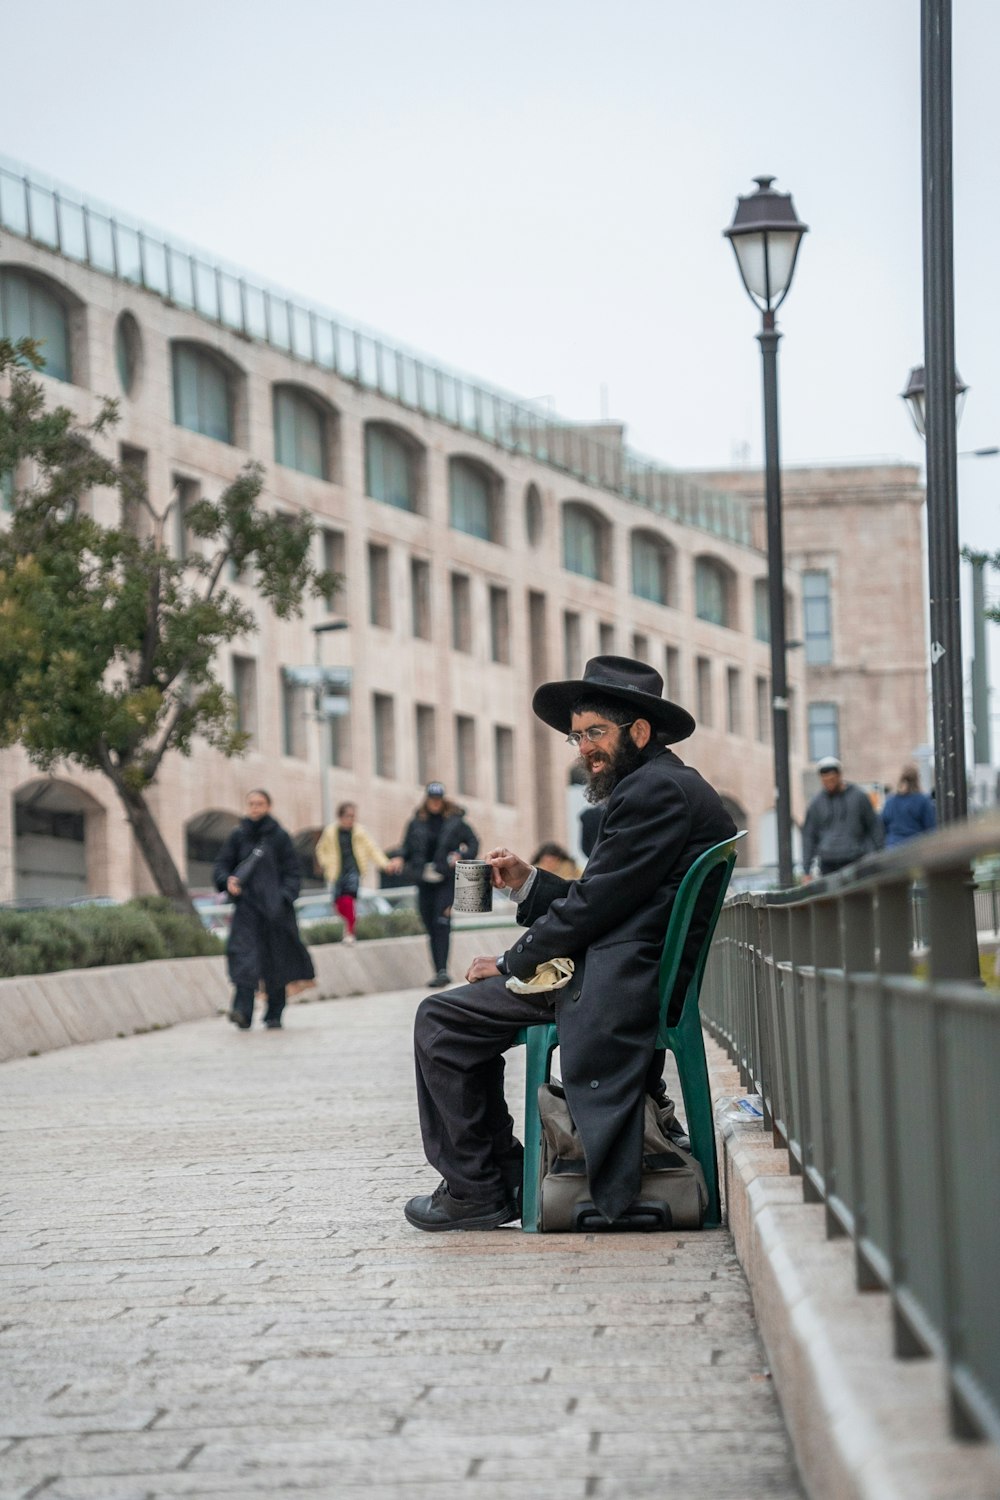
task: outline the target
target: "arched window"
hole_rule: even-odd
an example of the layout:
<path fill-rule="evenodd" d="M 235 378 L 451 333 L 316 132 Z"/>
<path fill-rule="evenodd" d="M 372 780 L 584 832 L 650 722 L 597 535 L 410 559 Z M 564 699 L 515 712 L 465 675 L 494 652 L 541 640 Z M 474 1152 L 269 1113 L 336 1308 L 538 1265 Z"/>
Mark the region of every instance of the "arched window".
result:
<path fill-rule="evenodd" d="M 710 557 L 698 557 L 695 562 L 695 610 L 698 618 L 718 625 L 731 626 L 733 618 L 733 583 L 731 570 L 717 559 Z"/>
<path fill-rule="evenodd" d="M 567 571 L 598 581 L 607 581 L 610 576 L 610 529 L 608 523 L 593 509 L 575 502 L 569 502 L 563 508 L 563 565 Z"/>
<path fill-rule="evenodd" d="M 67 382 L 72 380 L 68 311 L 65 304 L 42 280 L 13 268 L 0 269 L 0 335 L 14 342 L 24 338 L 38 341 L 46 375 Z"/>
<path fill-rule="evenodd" d="M 371 422 L 365 426 L 365 474 L 366 494 L 370 497 L 404 510 L 415 512 L 419 509 L 420 449 L 416 442 L 401 430 L 387 424 Z"/>
<path fill-rule="evenodd" d="M 323 480 L 330 478 L 329 455 L 329 426 L 327 413 L 320 401 L 302 389 L 288 385 L 276 385 L 273 390 L 273 417 L 275 462 Z"/>
<path fill-rule="evenodd" d="M 672 603 L 672 549 L 662 538 L 651 532 L 634 531 L 631 538 L 632 592 L 634 596 L 663 605 Z"/>
<path fill-rule="evenodd" d="M 131 394 L 139 369 L 141 357 L 141 340 L 138 322 L 131 312 L 125 311 L 118 318 L 115 329 L 115 348 L 116 364 L 120 383 L 126 395 Z"/>
<path fill-rule="evenodd" d="M 172 358 L 174 421 L 176 425 L 227 443 L 234 442 L 234 376 L 228 365 L 212 351 L 196 344 L 177 342 L 172 345 Z"/>
<path fill-rule="evenodd" d="M 450 521 L 452 528 L 486 540 L 499 541 L 498 497 L 500 481 L 496 475 L 483 464 L 463 457 L 450 457 L 449 462 L 449 487 Z"/>
<path fill-rule="evenodd" d="M 535 548 L 541 540 L 543 522 L 543 517 L 541 496 L 537 486 L 533 483 L 528 485 L 525 495 L 525 526 L 529 543 Z"/>

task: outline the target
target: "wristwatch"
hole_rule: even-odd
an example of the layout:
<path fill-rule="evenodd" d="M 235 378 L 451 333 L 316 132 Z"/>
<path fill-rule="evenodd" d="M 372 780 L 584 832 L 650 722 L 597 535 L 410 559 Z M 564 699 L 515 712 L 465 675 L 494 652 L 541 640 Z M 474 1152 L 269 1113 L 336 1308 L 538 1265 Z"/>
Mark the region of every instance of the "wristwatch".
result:
<path fill-rule="evenodd" d="M 508 975 L 509 971 L 507 964 L 505 952 L 497 955 L 494 961 L 498 971 L 502 975 Z"/>

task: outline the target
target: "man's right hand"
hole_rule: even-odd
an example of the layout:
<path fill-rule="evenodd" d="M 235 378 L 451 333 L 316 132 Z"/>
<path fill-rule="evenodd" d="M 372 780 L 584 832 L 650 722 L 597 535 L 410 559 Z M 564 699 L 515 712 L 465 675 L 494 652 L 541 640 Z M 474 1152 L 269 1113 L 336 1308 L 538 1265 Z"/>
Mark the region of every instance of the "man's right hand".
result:
<path fill-rule="evenodd" d="M 233 898 L 241 896 L 242 887 L 238 879 L 234 876 L 230 876 L 227 881 L 226 890 Z"/>
<path fill-rule="evenodd" d="M 500 889 L 506 887 L 512 890 L 519 889 L 527 880 L 532 873 L 533 867 L 506 848 L 497 848 L 490 851 L 486 857 L 488 862 L 492 867 L 492 883 L 495 888 Z"/>

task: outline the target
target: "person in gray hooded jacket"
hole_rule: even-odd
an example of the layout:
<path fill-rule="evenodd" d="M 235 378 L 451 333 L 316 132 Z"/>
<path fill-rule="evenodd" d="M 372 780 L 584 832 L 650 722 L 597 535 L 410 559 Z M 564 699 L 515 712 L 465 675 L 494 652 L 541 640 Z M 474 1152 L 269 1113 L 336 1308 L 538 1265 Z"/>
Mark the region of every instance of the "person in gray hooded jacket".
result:
<path fill-rule="evenodd" d="M 809 805 L 802 832 L 802 860 L 805 874 L 810 875 L 814 859 L 819 861 L 820 875 L 830 874 L 881 848 L 884 840 L 883 826 L 868 795 L 859 787 L 844 780 L 840 761 L 833 756 L 818 761 L 817 770 L 823 787 Z"/>

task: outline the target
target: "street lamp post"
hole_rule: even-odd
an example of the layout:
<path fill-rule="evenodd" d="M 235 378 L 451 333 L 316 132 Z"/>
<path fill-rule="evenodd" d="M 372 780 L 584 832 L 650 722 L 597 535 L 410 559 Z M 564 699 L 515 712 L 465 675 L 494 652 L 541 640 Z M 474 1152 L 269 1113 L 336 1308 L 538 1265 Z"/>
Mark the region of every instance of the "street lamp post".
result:
<path fill-rule="evenodd" d="M 779 885 L 784 889 L 792 885 L 791 809 L 789 763 L 788 702 L 778 404 L 777 354 L 781 334 L 776 329 L 775 314 L 790 288 L 801 240 L 808 227 L 797 219 L 790 195 L 773 190 L 773 176 L 755 177 L 758 189 L 753 194 L 739 198 L 732 225 L 723 232 L 732 244 L 745 290 L 762 313 L 762 326 L 758 338 L 762 354 L 772 712 L 772 728 Z"/>

